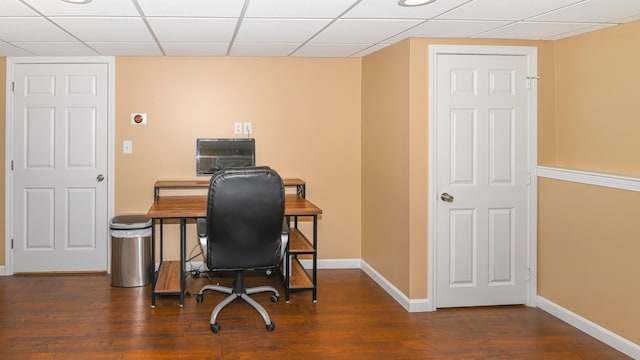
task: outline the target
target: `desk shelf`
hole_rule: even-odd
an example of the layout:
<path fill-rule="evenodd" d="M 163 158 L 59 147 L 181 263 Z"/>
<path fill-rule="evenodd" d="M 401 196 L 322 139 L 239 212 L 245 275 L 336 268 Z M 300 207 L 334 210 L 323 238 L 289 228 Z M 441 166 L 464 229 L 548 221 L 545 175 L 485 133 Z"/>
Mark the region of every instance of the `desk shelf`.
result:
<path fill-rule="evenodd" d="M 310 241 L 306 238 L 302 232 L 295 228 L 291 228 L 289 236 L 290 236 L 289 253 L 292 254 L 312 254 L 316 252 L 313 246 Z"/>
<path fill-rule="evenodd" d="M 303 267 L 297 258 L 293 257 L 295 258 L 290 259 L 291 272 L 289 285 L 289 289 L 294 290 L 301 290 L 312 289 L 314 288 L 314 284 L 313 280 Z"/>
<path fill-rule="evenodd" d="M 181 291 L 180 276 L 180 261 L 165 261 L 162 262 L 158 271 L 156 283 L 155 288 L 155 292 L 159 294 L 177 294 Z"/>
<path fill-rule="evenodd" d="M 290 229 L 288 249 L 289 258 L 287 260 L 289 261 L 288 266 L 291 268 L 288 287 L 291 289 L 299 290 L 304 289 L 313 289 L 315 283 L 313 278 L 306 271 L 303 267 L 298 258 L 298 255 L 303 254 L 310 254 L 314 256 L 316 251 L 310 241 L 296 228 Z"/>
<path fill-rule="evenodd" d="M 160 196 L 160 191 L 163 189 L 167 190 L 200 189 L 207 189 L 209 186 L 209 180 L 159 180 L 154 183 L 154 200 L 157 200 Z M 306 182 L 300 179 L 283 179 L 283 183 L 285 187 L 295 187 L 297 196 L 304 199 L 306 196 Z"/>

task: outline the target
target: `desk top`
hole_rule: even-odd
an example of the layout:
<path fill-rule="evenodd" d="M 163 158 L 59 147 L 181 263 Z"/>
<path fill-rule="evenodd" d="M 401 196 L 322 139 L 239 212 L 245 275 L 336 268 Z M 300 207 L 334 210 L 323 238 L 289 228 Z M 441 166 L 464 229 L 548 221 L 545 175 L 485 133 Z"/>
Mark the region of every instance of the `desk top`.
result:
<path fill-rule="evenodd" d="M 158 219 L 167 218 L 206 218 L 207 195 L 200 195 L 198 196 L 165 196 L 158 199 L 152 204 L 147 214 L 148 218 L 154 218 Z M 295 195 L 285 195 L 285 215 L 292 216 L 309 216 L 322 214 L 322 210 L 308 200 Z"/>

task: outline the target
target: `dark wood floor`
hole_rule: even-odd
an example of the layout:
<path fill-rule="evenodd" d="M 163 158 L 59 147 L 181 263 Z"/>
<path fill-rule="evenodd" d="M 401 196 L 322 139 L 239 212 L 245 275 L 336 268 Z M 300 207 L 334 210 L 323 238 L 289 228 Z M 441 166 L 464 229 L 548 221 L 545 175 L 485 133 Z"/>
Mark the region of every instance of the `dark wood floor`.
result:
<path fill-rule="evenodd" d="M 134 288 L 111 288 L 109 275 L 60 275 L 0 277 L 0 359 L 358 359 L 623 359 L 624 355 L 540 310 L 521 306 L 457 309 L 445 309 L 429 313 L 408 313 L 360 270 L 319 270 L 318 303 L 312 304 L 310 292 L 293 293 L 290 302 L 271 303 L 268 293 L 253 295 L 269 312 L 276 325 L 275 332 L 267 332 L 260 316 L 245 303 L 238 301 L 225 308 L 219 316 L 220 334 L 210 332 L 209 317 L 212 307 L 226 295 L 207 293 L 202 304 L 197 304 L 194 297 L 187 297 L 184 308 L 179 308 L 177 297 L 159 297 L 156 309 L 150 309 L 150 287 Z M 206 280 L 188 278 L 188 290 L 195 293 Z M 265 277 L 258 276 L 247 279 L 247 286 L 263 285 Z M 232 279 L 223 277 L 213 280 L 224 285 Z M 277 286 L 277 277 L 269 280 Z"/>

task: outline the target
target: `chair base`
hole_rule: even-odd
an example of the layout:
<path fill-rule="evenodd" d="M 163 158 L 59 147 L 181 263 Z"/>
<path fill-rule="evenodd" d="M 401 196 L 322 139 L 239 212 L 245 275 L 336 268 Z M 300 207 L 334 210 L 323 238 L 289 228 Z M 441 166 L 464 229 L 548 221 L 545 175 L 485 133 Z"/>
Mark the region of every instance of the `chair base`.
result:
<path fill-rule="evenodd" d="M 268 286 L 264 286 L 249 288 L 245 288 L 244 283 L 244 273 L 240 271 L 235 274 L 234 284 L 232 288 L 212 284 L 203 286 L 196 296 L 196 301 L 200 303 L 203 301 L 203 293 L 207 290 L 211 290 L 227 294 L 229 294 L 229 296 L 216 305 L 210 316 L 210 323 L 211 329 L 215 334 L 220 330 L 220 326 L 216 321 L 217 317 L 224 307 L 237 299 L 241 299 L 253 307 L 262 317 L 265 323 L 266 331 L 274 331 L 275 325 L 271 320 L 267 312 L 264 307 L 250 297 L 249 295 L 262 292 L 272 292 L 271 301 L 276 303 L 280 297 L 279 293 L 274 287 Z"/>

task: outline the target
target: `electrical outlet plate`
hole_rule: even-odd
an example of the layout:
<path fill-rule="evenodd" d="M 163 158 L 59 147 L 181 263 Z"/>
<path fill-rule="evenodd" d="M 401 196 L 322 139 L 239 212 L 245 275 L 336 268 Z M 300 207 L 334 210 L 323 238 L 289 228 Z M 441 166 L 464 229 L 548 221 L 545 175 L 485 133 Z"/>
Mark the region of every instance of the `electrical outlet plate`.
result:
<path fill-rule="evenodd" d="M 252 132 L 252 123 L 250 122 L 245 122 L 244 125 L 244 134 L 251 134 Z"/>
<path fill-rule="evenodd" d="M 235 122 L 234 125 L 234 134 L 238 135 L 241 134 L 242 134 L 243 129 L 242 124 L 241 122 Z"/>

